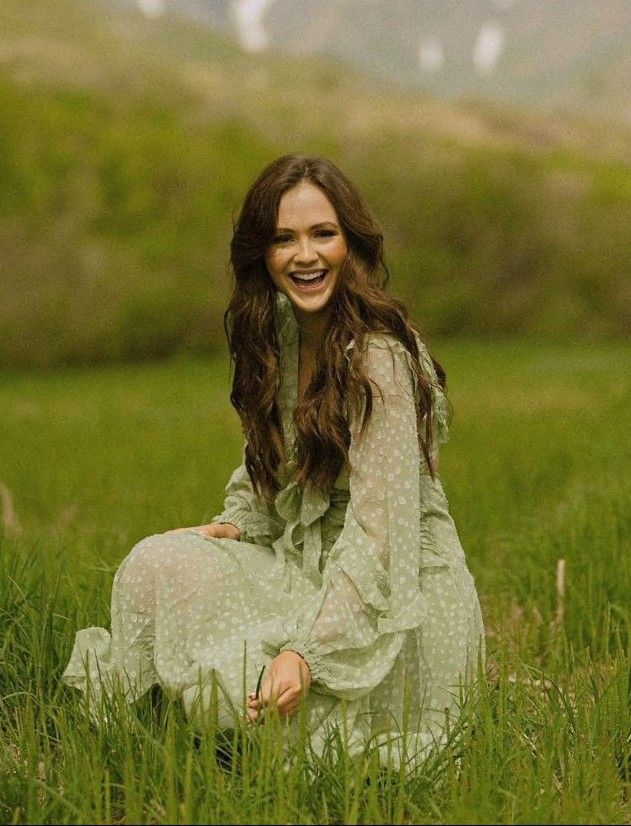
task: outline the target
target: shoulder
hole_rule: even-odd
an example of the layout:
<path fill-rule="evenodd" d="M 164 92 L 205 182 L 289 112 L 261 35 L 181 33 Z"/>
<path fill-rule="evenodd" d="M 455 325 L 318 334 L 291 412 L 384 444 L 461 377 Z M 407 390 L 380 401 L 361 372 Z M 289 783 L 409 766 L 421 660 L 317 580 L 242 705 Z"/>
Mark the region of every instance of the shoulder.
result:
<path fill-rule="evenodd" d="M 371 331 L 364 337 L 361 351 L 363 356 L 380 351 L 405 354 L 409 352 L 402 342 L 392 333 L 384 331 Z M 353 338 L 346 347 L 346 356 L 350 361 L 351 355 L 351 351 L 360 349 L 355 339 Z"/>
<path fill-rule="evenodd" d="M 388 362 L 392 365 L 392 370 L 400 372 L 406 368 L 413 373 L 412 363 L 413 357 L 408 348 L 397 336 L 390 332 L 384 331 L 372 331 L 365 336 L 361 350 L 364 367 L 368 369 L 374 366 L 383 368 Z M 414 333 L 418 351 L 418 364 L 431 383 L 438 382 L 432 360 L 428 350 L 418 333 Z M 350 364 L 353 351 L 357 349 L 356 339 L 352 339 L 346 347 L 345 355 Z"/>
<path fill-rule="evenodd" d="M 417 373 L 413 365 L 413 356 L 405 345 L 392 333 L 385 331 L 372 331 L 364 337 L 362 352 L 362 365 L 364 372 L 373 383 L 378 385 L 383 395 L 412 398 L 418 398 L 418 382 Z M 416 331 L 414 335 L 418 350 L 418 366 L 429 384 L 432 400 L 437 440 L 442 443 L 448 440 L 448 422 L 449 416 L 448 403 L 438 379 L 429 350 Z M 356 349 L 356 343 L 353 338 L 346 347 L 346 356 L 350 364 L 352 351 Z"/>
<path fill-rule="evenodd" d="M 383 331 L 372 331 L 365 336 L 360 349 L 353 338 L 346 347 L 346 357 L 350 364 L 353 350 L 360 350 L 361 367 L 364 374 L 373 384 L 377 384 L 382 392 L 399 394 L 403 392 L 409 395 L 414 392 L 416 385 L 416 380 L 412 364 L 412 356 L 408 349 L 394 334 Z"/>

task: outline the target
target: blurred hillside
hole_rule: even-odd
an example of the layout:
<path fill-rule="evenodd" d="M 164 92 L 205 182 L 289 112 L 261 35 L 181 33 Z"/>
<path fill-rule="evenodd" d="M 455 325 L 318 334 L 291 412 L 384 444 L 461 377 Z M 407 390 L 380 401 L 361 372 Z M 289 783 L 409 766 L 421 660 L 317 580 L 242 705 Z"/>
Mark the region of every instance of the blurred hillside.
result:
<path fill-rule="evenodd" d="M 521 105 L 550 106 L 631 122 L 631 2 L 625 0 L 372 0 L 108 0 L 143 8 L 147 14 L 178 13 L 197 23 L 230 33 L 251 50 L 277 49 L 298 54 L 330 55 L 347 60 L 378 75 L 416 86 L 441 97 L 483 97 Z"/>
<path fill-rule="evenodd" d="M 242 53 L 230 40 L 172 16 L 152 18 L 103 0 L 4 0 L 0 8 L 0 266 L 0 364 L 22 366 L 147 357 L 223 347 L 222 315 L 231 289 L 227 263 L 232 217 L 248 184 L 264 164 L 286 151 L 309 151 L 329 155 L 355 179 L 383 224 L 392 272 L 390 289 L 408 303 L 413 317 L 429 335 L 616 337 L 627 335 L 631 308 L 629 223 L 631 216 L 631 135 L 621 126 L 595 124 L 557 115 L 526 114 L 488 104 L 451 105 L 367 76 L 333 60 Z"/>
<path fill-rule="evenodd" d="M 628 0 L 449 0 L 379 0 L 366 3 L 343 0 L 300 0 L 274 0 L 268 13 L 272 44 L 304 53 L 306 42 L 311 50 L 339 55 L 375 72 L 403 80 L 438 95 L 486 97 L 522 105 L 562 107 L 566 111 L 592 112 L 631 123 L 631 6 Z"/>

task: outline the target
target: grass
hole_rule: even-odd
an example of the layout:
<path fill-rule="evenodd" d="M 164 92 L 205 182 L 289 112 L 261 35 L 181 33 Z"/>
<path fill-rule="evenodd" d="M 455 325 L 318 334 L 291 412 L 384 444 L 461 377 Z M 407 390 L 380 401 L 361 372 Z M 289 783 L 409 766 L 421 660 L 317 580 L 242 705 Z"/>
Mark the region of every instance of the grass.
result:
<path fill-rule="evenodd" d="M 119 561 L 139 538 L 177 526 L 202 523 L 220 509 L 223 486 L 240 456 L 240 430 L 228 402 L 228 374 L 225 360 L 173 360 L 156 364 L 4 375 L 0 379 L 0 415 L 4 436 L 0 449 L 4 534 L 0 555 L 0 820 L 10 823 L 364 823 L 629 823 L 629 630 L 631 494 L 628 412 L 631 393 L 631 347 L 513 344 L 502 345 L 450 343 L 434 348 L 447 368 L 454 411 L 451 443 L 442 450 L 441 475 L 481 597 L 488 634 L 489 676 L 465 715 L 470 724 L 442 755 L 408 777 L 394 770 L 379 772 L 373 755 L 353 765 L 335 740 L 322 760 L 311 760 L 304 743 L 297 743 L 289 772 L 279 771 L 283 757 L 275 727 L 264 728 L 248 748 L 235 748 L 232 762 L 217 759 L 218 734 L 211 725 L 200 739 L 191 731 L 176 701 L 143 698 L 132 711 L 113 705 L 111 722 L 98 732 L 87 720 L 83 697 L 59 683 L 77 628 L 108 624 L 111 581 Z M 558 587 L 559 559 L 565 561 L 565 586 Z"/>

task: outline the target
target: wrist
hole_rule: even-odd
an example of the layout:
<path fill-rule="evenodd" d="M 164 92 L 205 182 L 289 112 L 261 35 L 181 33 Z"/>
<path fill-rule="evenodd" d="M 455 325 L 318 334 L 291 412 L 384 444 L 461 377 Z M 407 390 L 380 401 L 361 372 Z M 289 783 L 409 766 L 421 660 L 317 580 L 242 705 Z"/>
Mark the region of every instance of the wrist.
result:
<path fill-rule="evenodd" d="M 284 649 L 284 650 L 293 654 L 297 655 L 307 668 L 309 675 L 310 679 L 312 675 L 312 671 L 310 666 L 303 654 L 296 650 L 289 648 Z"/>
<path fill-rule="evenodd" d="M 227 525 L 235 529 L 240 538 L 241 533 L 241 529 L 231 521 L 221 521 L 216 523 L 216 524 L 223 525 Z"/>

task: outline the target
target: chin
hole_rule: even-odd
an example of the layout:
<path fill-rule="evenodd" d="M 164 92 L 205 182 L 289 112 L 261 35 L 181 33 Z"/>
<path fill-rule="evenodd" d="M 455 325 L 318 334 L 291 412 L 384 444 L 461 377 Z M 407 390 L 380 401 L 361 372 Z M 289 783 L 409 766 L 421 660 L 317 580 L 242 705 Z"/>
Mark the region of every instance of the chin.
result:
<path fill-rule="evenodd" d="M 301 296 L 290 295 L 291 303 L 303 312 L 307 314 L 316 314 L 326 309 L 331 304 L 331 296 L 324 297 L 316 301 L 314 300 L 305 299 Z"/>
<path fill-rule="evenodd" d="M 312 295 L 305 295 L 298 292 L 291 283 L 284 289 L 284 291 L 291 303 L 307 313 L 318 312 L 326 308 L 332 301 L 335 285 L 327 288 L 325 292 Z"/>

